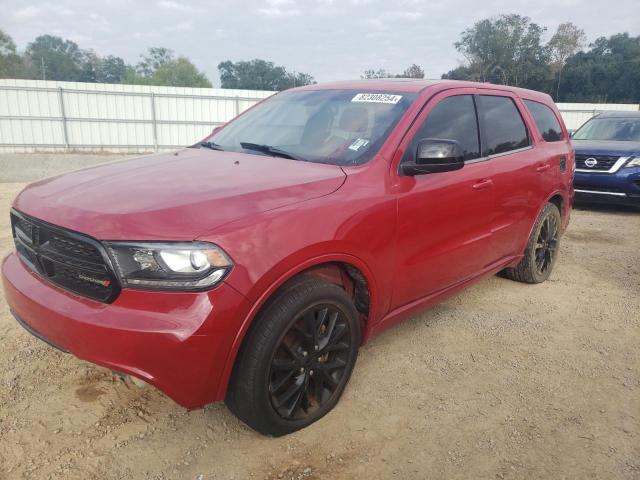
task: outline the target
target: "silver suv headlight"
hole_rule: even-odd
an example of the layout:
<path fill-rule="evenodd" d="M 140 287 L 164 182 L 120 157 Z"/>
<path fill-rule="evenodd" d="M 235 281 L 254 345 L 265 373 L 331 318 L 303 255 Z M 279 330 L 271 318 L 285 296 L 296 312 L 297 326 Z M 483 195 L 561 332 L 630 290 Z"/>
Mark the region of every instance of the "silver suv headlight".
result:
<path fill-rule="evenodd" d="M 123 287 L 142 289 L 163 290 L 202 290 L 210 288 L 220 282 L 230 270 L 233 264 L 228 255 L 219 247 L 213 244 L 204 242 L 104 242 L 120 278 Z"/>
<path fill-rule="evenodd" d="M 625 167 L 640 167 L 640 156 L 635 156 L 637 157 L 631 157 L 627 163 L 626 163 Z"/>

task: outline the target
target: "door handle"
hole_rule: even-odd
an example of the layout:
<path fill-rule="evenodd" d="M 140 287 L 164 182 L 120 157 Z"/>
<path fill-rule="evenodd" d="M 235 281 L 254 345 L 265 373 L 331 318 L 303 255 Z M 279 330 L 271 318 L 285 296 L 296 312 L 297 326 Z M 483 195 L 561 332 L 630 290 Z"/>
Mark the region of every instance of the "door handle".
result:
<path fill-rule="evenodd" d="M 536 171 L 540 173 L 544 172 L 550 168 L 551 168 L 551 165 L 549 164 L 543 164 L 536 167 Z"/>
<path fill-rule="evenodd" d="M 490 179 L 483 179 L 481 180 L 480 180 L 476 183 L 472 185 L 472 189 L 479 190 L 491 187 L 493 185 L 493 181 Z"/>

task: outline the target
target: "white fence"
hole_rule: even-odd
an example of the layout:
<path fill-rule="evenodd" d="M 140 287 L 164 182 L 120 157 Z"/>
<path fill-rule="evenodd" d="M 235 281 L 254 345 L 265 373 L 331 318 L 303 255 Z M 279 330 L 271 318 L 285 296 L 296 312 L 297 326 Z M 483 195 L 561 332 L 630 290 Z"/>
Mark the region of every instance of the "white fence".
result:
<path fill-rule="evenodd" d="M 265 91 L 172 87 L 0 79 L 0 152 L 55 152 L 60 151 L 136 153 L 172 149 L 192 144 L 206 135 L 217 125 L 224 123 L 255 103 L 274 93 Z"/>
<path fill-rule="evenodd" d="M 43 152 L 62 152 L 69 151 L 98 153 L 102 152 L 137 153 L 173 149 L 192 144 L 206 135 L 217 125 L 224 123 L 261 99 L 268 97 L 274 92 L 262 91 L 171 87 L 0 79 L 0 153 Z M 640 110 L 638 104 L 558 104 L 568 128 L 575 129 L 598 112 L 614 110 Z"/>

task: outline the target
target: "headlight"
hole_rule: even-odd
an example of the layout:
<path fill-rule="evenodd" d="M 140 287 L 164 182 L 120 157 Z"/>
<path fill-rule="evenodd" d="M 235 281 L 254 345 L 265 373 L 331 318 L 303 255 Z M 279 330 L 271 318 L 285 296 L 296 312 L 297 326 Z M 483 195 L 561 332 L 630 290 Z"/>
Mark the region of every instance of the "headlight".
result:
<path fill-rule="evenodd" d="M 627 163 L 625 166 L 626 167 L 640 167 L 640 156 L 635 156 L 637 157 L 632 157 Z"/>
<path fill-rule="evenodd" d="M 152 242 L 106 242 L 105 244 L 119 275 L 123 287 L 144 289 L 179 290 L 200 290 L 209 288 L 221 281 L 232 267 L 232 261 L 224 251 L 215 245 L 203 242 L 168 243 Z"/>

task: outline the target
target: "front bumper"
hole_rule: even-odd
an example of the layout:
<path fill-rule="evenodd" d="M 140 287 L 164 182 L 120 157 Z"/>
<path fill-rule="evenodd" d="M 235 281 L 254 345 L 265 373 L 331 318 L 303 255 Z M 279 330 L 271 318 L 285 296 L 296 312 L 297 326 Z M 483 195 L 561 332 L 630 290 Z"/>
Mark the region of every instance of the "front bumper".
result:
<path fill-rule="evenodd" d="M 577 201 L 586 201 L 590 202 L 640 206 L 640 167 L 623 168 L 613 174 L 605 173 L 594 173 L 576 172 L 574 182 L 575 197 Z"/>
<path fill-rule="evenodd" d="M 241 319 L 239 313 L 247 310 L 246 298 L 225 283 L 207 292 L 160 292 L 124 290 L 112 304 L 106 304 L 77 296 L 50 284 L 24 266 L 15 253 L 11 253 L 3 260 L 1 269 L 6 300 L 12 312 L 30 332 L 60 349 L 68 351 L 81 359 L 139 378 L 161 390 L 185 408 L 197 408 L 218 399 L 223 371 Z"/>

